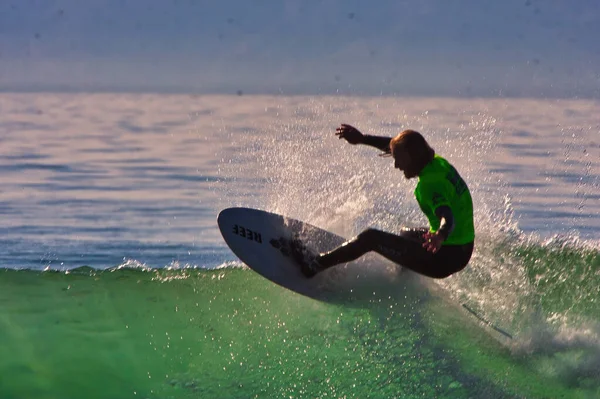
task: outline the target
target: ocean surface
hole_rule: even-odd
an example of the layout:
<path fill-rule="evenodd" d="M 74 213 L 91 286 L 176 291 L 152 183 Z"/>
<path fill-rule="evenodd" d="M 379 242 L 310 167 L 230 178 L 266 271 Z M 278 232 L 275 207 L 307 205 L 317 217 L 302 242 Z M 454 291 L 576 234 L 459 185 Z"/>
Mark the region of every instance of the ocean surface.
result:
<path fill-rule="evenodd" d="M 0 97 L 0 230 L 0 398 L 503 398 L 600 398 L 600 103 L 592 100 L 411 98 L 299 96 L 2 93 Z M 372 148 L 348 145 L 333 134 L 340 123 L 350 123 L 366 133 L 391 136 L 408 127 L 422 132 L 437 151 L 455 165 L 469 185 L 474 199 L 477 237 L 475 254 L 468 268 L 447 280 L 433 281 L 412 274 L 373 254 L 337 271 L 337 290 L 329 301 L 318 301 L 291 292 L 266 280 L 244 266 L 223 243 L 215 221 L 219 211 L 230 206 L 255 207 L 302 220 L 349 238 L 368 226 L 393 231 L 426 223 L 412 195 L 415 182 L 407 180 Z"/>

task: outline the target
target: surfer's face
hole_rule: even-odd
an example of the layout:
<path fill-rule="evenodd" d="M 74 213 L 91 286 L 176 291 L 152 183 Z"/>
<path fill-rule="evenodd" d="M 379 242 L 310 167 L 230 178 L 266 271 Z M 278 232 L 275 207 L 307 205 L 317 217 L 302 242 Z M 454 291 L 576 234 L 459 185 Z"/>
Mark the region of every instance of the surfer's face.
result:
<path fill-rule="evenodd" d="M 394 161 L 394 167 L 402 171 L 407 179 L 409 179 L 417 176 L 419 172 L 414 170 L 412 158 L 409 152 L 405 149 L 401 147 L 397 147 L 393 153 Z"/>

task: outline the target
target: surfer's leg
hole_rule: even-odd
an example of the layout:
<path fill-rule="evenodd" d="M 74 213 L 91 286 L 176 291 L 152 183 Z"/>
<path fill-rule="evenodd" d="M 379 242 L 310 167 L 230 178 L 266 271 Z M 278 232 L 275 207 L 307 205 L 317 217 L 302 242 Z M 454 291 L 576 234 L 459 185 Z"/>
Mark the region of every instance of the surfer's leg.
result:
<path fill-rule="evenodd" d="M 319 272 L 334 266 L 352 261 L 373 250 L 376 243 L 378 230 L 372 229 L 367 229 L 352 239 L 344 243 L 338 247 L 328 252 L 316 255 L 312 260 L 302 263 L 302 271 L 306 277 L 311 277 Z"/>
<path fill-rule="evenodd" d="M 321 267 L 322 270 L 340 264 L 349 262 L 359 258 L 366 253 L 375 250 L 378 240 L 378 236 L 383 232 L 373 229 L 367 229 L 352 239 L 344 243 L 340 246 L 328 252 L 319 255 L 316 260 Z"/>
<path fill-rule="evenodd" d="M 422 229 L 403 229 L 402 236 L 398 236 L 375 229 L 370 228 L 365 230 L 355 237 L 336 248 L 328 252 L 319 254 L 310 265 L 309 264 L 305 273 L 308 277 L 318 272 L 339 264 L 350 262 L 357 259 L 367 253 L 373 251 L 383 254 L 382 251 L 389 252 L 388 246 L 382 247 L 381 242 L 389 242 L 392 236 L 402 241 L 406 241 L 409 245 L 400 245 L 396 243 L 391 243 L 399 247 L 411 246 L 410 243 L 416 244 L 414 246 L 419 247 L 420 238 L 426 230 Z"/>
<path fill-rule="evenodd" d="M 424 240 L 420 230 L 419 234 L 403 233 L 399 235 L 383 232 L 379 236 L 380 242 L 375 251 L 390 260 L 417 273 L 433 278 L 445 278 L 463 269 L 469 261 L 473 250 L 473 243 L 462 245 L 450 245 L 444 246 L 435 254 L 426 250 L 422 245 Z"/>
<path fill-rule="evenodd" d="M 444 246 L 435 254 L 428 251 L 423 247 L 423 235 L 428 229 L 405 229 L 398 235 L 374 229 L 367 229 L 351 240 L 331 251 L 320 255 L 316 259 L 319 269 L 326 269 L 335 265 L 352 261 L 368 252 L 373 251 L 400 265 L 420 274 L 434 278 L 444 278 L 464 268 L 469 261 L 473 248 L 472 243 L 464 246 Z"/>
<path fill-rule="evenodd" d="M 371 228 L 363 231 L 357 236 L 331 251 L 321 254 L 317 259 L 318 263 L 327 268 L 338 264 L 350 262 L 371 251 L 382 252 L 389 252 L 389 248 L 402 248 L 421 247 L 423 240 L 422 236 L 429 229 L 423 228 L 404 228 L 399 236 Z M 411 243 L 418 244 L 413 246 Z"/>
<path fill-rule="evenodd" d="M 425 227 L 411 228 L 406 228 L 406 227 L 401 229 L 400 236 L 407 238 L 422 244 L 424 241 L 424 237 L 423 239 L 424 234 L 428 232 L 430 230 L 429 229 Z"/>
<path fill-rule="evenodd" d="M 370 228 L 362 232 L 357 236 L 331 251 L 319 255 L 302 269 L 307 277 L 311 277 L 318 272 L 339 264 L 350 262 L 369 252 L 374 251 L 392 261 L 417 273 L 434 278 L 444 278 L 464 268 L 468 262 L 473 250 L 473 244 L 457 246 L 444 246 L 435 254 L 428 251 L 423 247 L 423 234 L 429 230 L 425 228 L 405 229 L 398 235 Z"/>

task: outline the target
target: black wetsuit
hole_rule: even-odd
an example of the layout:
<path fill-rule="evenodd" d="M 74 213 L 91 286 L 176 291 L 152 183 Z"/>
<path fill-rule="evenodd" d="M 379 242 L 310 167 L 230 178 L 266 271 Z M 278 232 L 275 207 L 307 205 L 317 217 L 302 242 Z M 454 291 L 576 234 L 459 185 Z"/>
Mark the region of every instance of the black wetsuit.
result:
<path fill-rule="evenodd" d="M 374 229 L 367 229 L 349 242 L 328 253 L 321 254 L 318 259 L 318 263 L 325 269 L 338 264 L 349 262 L 358 258 L 368 252 L 373 251 L 400 265 L 420 274 L 434 278 L 444 278 L 463 269 L 468 263 L 471 257 L 474 246 L 473 242 L 461 245 L 443 245 L 439 251 L 435 253 L 426 250 L 423 246 L 424 240 L 423 235 L 430 229 L 426 228 L 406 229 L 398 235 Z"/>

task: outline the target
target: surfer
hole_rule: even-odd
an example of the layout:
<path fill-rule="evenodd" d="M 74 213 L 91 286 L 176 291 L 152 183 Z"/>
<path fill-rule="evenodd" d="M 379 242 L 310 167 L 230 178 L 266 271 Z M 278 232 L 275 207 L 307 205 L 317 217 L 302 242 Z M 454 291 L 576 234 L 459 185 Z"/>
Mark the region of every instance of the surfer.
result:
<path fill-rule="evenodd" d="M 366 135 L 351 125 L 343 124 L 335 131 L 337 136 L 351 144 L 362 144 L 371 146 L 383 151 L 383 156 L 390 156 L 394 158 L 394 167 L 403 172 L 406 179 L 418 178 L 418 183 L 414 192 L 417 202 L 429 221 L 429 228 L 404 228 L 398 235 L 371 228 L 366 229 L 355 237 L 329 252 L 310 255 L 301 262 L 302 270 L 305 276 L 312 277 L 319 272 L 336 265 L 353 261 L 368 252 L 373 251 L 400 265 L 420 274 L 433 278 L 445 278 L 463 269 L 469 263 L 474 247 L 474 228 L 472 199 L 467 185 L 453 166 L 435 152 L 419 132 L 412 130 L 405 130 L 394 138 Z"/>

